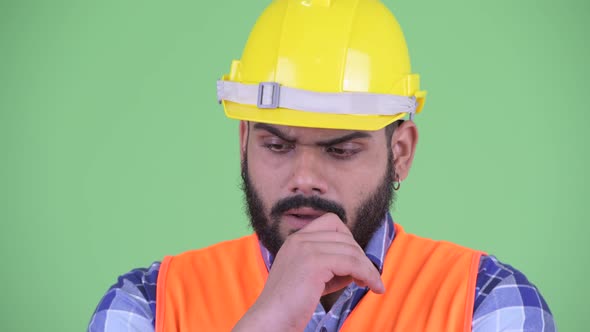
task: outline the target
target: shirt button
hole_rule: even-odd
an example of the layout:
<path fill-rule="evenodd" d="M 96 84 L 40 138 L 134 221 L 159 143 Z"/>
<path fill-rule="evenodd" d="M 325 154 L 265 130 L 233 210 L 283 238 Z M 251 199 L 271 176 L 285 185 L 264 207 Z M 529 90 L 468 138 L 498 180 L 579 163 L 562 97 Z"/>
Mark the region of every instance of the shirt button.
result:
<path fill-rule="evenodd" d="M 322 327 L 320 330 L 320 332 L 327 332 L 327 328 L 326 327 Z"/>

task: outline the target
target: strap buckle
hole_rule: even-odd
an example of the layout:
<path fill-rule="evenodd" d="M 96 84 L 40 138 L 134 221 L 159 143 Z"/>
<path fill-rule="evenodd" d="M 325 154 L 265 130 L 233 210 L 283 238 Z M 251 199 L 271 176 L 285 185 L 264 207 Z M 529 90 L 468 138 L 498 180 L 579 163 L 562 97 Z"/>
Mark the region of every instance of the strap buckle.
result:
<path fill-rule="evenodd" d="M 261 109 L 275 109 L 279 107 L 280 84 L 275 82 L 260 82 L 258 88 L 257 103 L 257 107 Z"/>

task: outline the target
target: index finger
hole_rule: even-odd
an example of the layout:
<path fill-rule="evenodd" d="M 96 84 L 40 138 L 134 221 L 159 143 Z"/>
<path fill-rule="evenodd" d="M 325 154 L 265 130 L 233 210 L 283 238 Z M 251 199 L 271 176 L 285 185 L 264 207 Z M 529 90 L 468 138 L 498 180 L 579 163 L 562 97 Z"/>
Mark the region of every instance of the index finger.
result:
<path fill-rule="evenodd" d="M 327 213 L 317 218 L 304 227 L 299 230 L 300 233 L 323 231 L 332 231 L 344 233 L 352 235 L 349 229 L 344 223 L 336 214 L 332 213 Z"/>

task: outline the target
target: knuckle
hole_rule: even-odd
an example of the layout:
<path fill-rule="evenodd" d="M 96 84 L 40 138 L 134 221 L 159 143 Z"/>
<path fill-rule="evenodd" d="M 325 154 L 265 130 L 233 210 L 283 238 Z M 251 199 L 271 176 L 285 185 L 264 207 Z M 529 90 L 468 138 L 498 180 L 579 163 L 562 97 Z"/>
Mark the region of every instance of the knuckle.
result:
<path fill-rule="evenodd" d="M 364 256 L 365 255 L 363 250 L 355 243 L 354 244 L 350 243 L 347 243 L 347 249 L 350 250 L 351 254 L 355 255 L 359 255 L 359 254 Z"/>
<path fill-rule="evenodd" d="M 315 247 L 313 243 L 308 241 L 300 241 L 298 244 L 297 251 L 310 254 L 314 252 L 314 247 Z"/>
<path fill-rule="evenodd" d="M 379 279 L 380 279 L 380 273 L 372 264 L 367 267 L 367 273 L 366 273 L 368 281 L 369 280 L 375 281 Z"/>
<path fill-rule="evenodd" d="M 350 255 L 347 255 L 346 258 L 347 263 L 350 265 L 354 266 L 358 266 L 359 264 L 360 263 L 358 258 L 354 256 Z"/>
<path fill-rule="evenodd" d="M 322 265 L 320 261 L 321 261 L 320 257 L 312 252 L 308 252 L 302 256 L 303 260 L 303 264 L 308 268 L 310 269 L 314 269 L 315 267 L 320 266 Z"/>
<path fill-rule="evenodd" d="M 295 233 L 290 235 L 285 239 L 284 244 L 285 245 L 293 246 L 297 247 L 300 246 L 302 241 L 304 241 L 304 237 L 301 235 L 303 234 Z"/>

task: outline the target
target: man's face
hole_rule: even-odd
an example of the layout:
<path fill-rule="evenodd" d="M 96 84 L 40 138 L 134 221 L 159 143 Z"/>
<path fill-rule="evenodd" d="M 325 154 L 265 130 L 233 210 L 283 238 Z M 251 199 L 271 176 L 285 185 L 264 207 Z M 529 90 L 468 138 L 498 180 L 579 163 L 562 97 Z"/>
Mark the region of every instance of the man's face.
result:
<path fill-rule="evenodd" d="M 388 210 L 393 197 L 392 185 L 394 176 L 391 145 L 383 130 L 373 132 L 292 127 L 254 123 L 243 123 L 242 138 L 243 151 L 242 168 L 243 187 L 252 226 L 265 246 L 275 255 L 286 238 L 324 213 L 333 212 L 348 226 L 357 242 L 364 248 Z"/>

